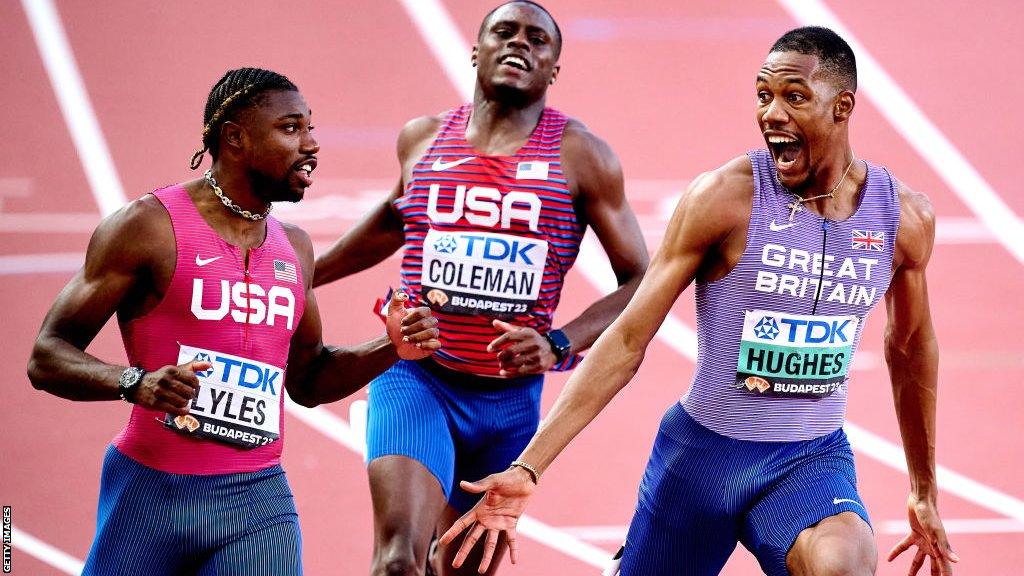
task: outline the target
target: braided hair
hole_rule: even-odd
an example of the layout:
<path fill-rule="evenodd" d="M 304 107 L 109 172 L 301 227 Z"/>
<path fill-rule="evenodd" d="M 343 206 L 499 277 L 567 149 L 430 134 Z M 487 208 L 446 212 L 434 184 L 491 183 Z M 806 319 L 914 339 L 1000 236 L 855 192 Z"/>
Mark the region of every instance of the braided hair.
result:
<path fill-rule="evenodd" d="M 215 161 L 219 152 L 219 138 L 220 128 L 224 122 L 235 119 L 238 112 L 254 104 L 259 96 L 268 91 L 276 90 L 297 91 L 298 87 L 286 77 L 273 71 L 257 68 L 241 68 L 228 71 L 212 88 L 208 97 L 204 113 L 204 125 L 202 135 L 203 147 L 194 154 L 190 163 L 191 169 L 195 170 L 200 166 L 204 154 L 208 151 Z"/>

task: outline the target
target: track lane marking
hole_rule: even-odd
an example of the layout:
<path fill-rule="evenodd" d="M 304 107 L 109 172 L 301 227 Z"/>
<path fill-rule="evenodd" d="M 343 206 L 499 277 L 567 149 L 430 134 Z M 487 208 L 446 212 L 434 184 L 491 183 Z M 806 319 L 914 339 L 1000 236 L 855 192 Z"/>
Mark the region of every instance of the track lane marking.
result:
<path fill-rule="evenodd" d="M 69 575 L 80 575 L 84 567 L 83 561 L 47 543 L 20 529 L 16 526 L 12 526 L 11 535 L 11 547 L 18 552 L 24 552 L 49 565 Z"/>
<path fill-rule="evenodd" d="M 123 188 L 64 30 L 59 13 L 52 0 L 21 0 L 50 81 L 91 189 L 103 216 L 111 214 L 127 202 Z"/>

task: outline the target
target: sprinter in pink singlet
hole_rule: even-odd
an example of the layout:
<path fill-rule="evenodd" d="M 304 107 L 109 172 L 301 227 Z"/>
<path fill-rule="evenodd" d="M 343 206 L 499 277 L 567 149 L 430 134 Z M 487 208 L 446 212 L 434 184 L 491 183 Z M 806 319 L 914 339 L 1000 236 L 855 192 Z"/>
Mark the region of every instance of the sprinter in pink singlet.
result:
<path fill-rule="evenodd" d="M 96 537 L 84 570 L 86 575 L 301 574 L 301 538 L 294 503 L 280 460 L 285 435 L 284 392 L 301 405 L 312 406 L 346 397 L 401 358 L 420 359 L 438 347 L 436 322 L 426 307 L 405 311 L 405 296 L 398 293 L 389 304 L 388 335 L 351 348 L 326 347 L 321 340 L 321 324 L 311 285 L 313 257 L 310 239 L 302 230 L 269 216 L 273 201 L 301 201 L 317 162 L 308 106 L 293 83 L 272 71 L 248 68 L 229 71 L 211 89 L 204 116 L 203 148 L 193 159 L 194 170 L 208 148 L 214 162 L 203 178 L 165 188 L 136 200 L 104 220 L 92 236 L 84 267 L 60 294 L 43 323 L 28 368 L 34 386 L 70 400 L 126 400 L 134 405 L 128 424 L 108 449 L 103 469 Z M 116 311 L 130 367 L 104 363 L 83 351 Z"/>
<path fill-rule="evenodd" d="M 697 367 L 688 394 L 665 413 L 640 487 L 639 498 L 621 558 L 621 576 L 715 576 L 739 543 L 752 553 L 767 576 L 872 575 L 878 558 L 868 515 L 857 489 L 853 455 L 843 428 L 847 395 L 862 385 L 848 371 L 868 313 L 884 300 L 888 315 L 885 348 L 911 484 L 907 512 L 911 532 L 890 552 L 889 559 L 916 547 L 909 574 L 916 574 L 928 559 L 932 575 L 950 576 L 957 557 L 951 550 L 937 508 L 935 441 L 938 350 L 930 315 L 925 274 L 934 239 L 934 216 L 929 200 L 898 181 L 886 168 L 855 156 L 848 136 L 857 90 L 856 58 L 850 46 L 833 31 L 816 26 L 787 31 L 770 49 L 753 86 L 757 125 L 767 148 L 749 152 L 695 179 L 684 193 L 648 273 L 624 313 L 598 340 L 588 361 L 575 372 L 520 460 L 541 472 L 637 372 L 646 348 L 682 290 L 696 281 Z M 468 529 L 458 563 L 485 532 L 488 546 L 503 532 L 514 541 L 516 525 L 536 485 L 523 470 L 514 468 L 465 487 L 488 495 L 440 541 L 446 542 Z"/>
<path fill-rule="evenodd" d="M 367 436 L 368 468 L 375 511 L 374 575 L 422 574 L 431 534 L 445 530 L 477 497 L 458 489 L 458 482 L 508 468 L 536 428 L 544 372 L 569 369 L 626 304 L 647 265 L 646 249 L 635 218 L 624 196 L 621 168 L 612 150 L 579 122 L 545 105 L 547 91 L 558 75 L 561 34 L 551 14 L 533 2 L 506 2 L 484 17 L 470 62 L 477 68 L 474 101 L 438 115 L 409 121 L 398 140 L 401 177 L 391 196 L 316 261 L 316 286 L 374 265 L 402 248 L 401 285 L 417 303 L 430 306 L 439 323 L 441 350 L 422 362 L 400 362 L 370 384 Z M 620 287 L 559 328 L 554 319 L 565 275 L 576 260 L 586 227 L 592 227 L 609 257 Z M 432 568 L 452 575 L 453 547 L 441 547 Z"/>

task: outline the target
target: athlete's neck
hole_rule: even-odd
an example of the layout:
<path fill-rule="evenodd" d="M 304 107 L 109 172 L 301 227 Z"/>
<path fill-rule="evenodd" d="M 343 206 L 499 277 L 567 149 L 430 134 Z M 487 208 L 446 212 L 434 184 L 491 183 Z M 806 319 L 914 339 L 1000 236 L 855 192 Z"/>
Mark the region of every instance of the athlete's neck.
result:
<path fill-rule="evenodd" d="M 508 103 L 483 97 L 482 91 L 478 89 L 475 97 L 473 110 L 466 129 L 466 140 L 471 143 L 476 150 L 488 155 L 512 155 L 527 142 L 539 122 L 545 106 L 545 98 L 543 97 L 525 106 L 512 105 Z"/>
<path fill-rule="evenodd" d="M 265 236 L 266 226 L 265 220 L 255 221 L 246 219 L 232 212 L 215 194 L 204 177 L 189 183 L 190 194 L 199 212 L 215 232 L 230 244 L 246 249 L 261 245 Z M 232 170 L 224 170 L 215 163 L 210 172 L 226 196 L 239 207 L 254 213 L 262 214 L 266 211 L 267 203 L 255 197 L 247 178 L 240 176 Z"/>

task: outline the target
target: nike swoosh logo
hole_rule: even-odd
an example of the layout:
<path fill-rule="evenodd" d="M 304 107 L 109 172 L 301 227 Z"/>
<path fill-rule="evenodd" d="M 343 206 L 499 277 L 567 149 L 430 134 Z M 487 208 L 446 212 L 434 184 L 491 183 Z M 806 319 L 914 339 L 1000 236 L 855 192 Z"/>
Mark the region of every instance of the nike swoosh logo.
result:
<path fill-rule="evenodd" d="M 474 159 L 477 157 L 468 157 L 447 163 L 443 162 L 443 158 L 439 157 L 434 162 L 432 165 L 432 171 L 442 171 L 461 165 Z"/>
<path fill-rule="evenodd" d="M 844 502 L 851 503 L 860 507 L 863 508 L 863 506 L 858 502 L 854 500 L 850 499 L 833 498 L 833 505 L 837 505 Z"/>
<path fill-rule="evenodd" d="M 776 223 L 773 219 L 770 223 L 770 227 L 771 231 L 781 231 L 787 229 L 796 225 L 798 223 L 793 222 L 781 225 L 776 224 Z"/>
<path fill-rule="evenodd" d="M 202 259 L 197 253 L 196 257 L 195 262 L 197 266 L 202 267 L 222 258 L 222 256 L 219 256 L 206 259 Z"/>

